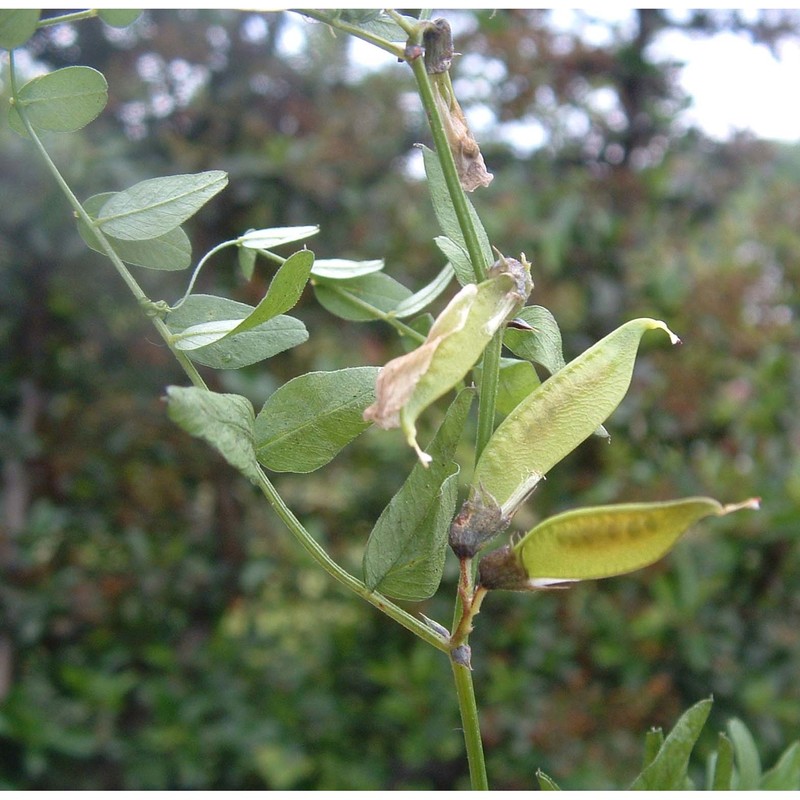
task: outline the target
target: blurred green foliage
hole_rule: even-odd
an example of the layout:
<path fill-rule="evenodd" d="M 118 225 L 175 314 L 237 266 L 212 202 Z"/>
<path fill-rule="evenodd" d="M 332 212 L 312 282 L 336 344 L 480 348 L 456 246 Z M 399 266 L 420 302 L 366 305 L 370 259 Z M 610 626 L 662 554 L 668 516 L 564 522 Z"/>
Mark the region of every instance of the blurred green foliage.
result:
<path fill-rule="evenodd" d="M 730 716 L 741 717 L 756 737 L 764 764 L 772 764 L 800 727 L 798 576 L 800 572 L 800 338 L 800 150 L 740 135 L 720 144 L 680 128 L 674 117 L 683 102 L 670 65 L 649 62 L 646 45 L 668 22 L 660 12 L 638 12 L 639 36 L 596 47 L 548 28 L 546 12 L 515 12 L 452 12 L 457 45 L 456 86 L 466 110 L 485 105 L 501 120 L 536 117 L 549 135 L 547 146 L 522 155 L 493 128 L 478 137 L 495 181 L 473 199 L 491 237 L 507 254 L 523 250 L 534 265 L 534 301 L 549 308 L 562 326 L 568 359 L 631 316 L 663 317 L 685 342 L 679 350 L 645 349 L 630 393 L 608 424 L 613 441 L 590 440 L 556 469 L 515 520 L 519 528 L 576 505 L 709 494 L 725 502 L 761 495 L 764 510 L 704 524 L 665 561 L 635 575 L 532 596 L 496 593 L 484 604 L 471 645 L 490 778 L 495 788 L 531 788 L 540 767 L 564 788 L 627 786 L 641 767 L 642 733 L 655 724 L 670 729 L 683 709 L 713 692 L 715 703 L 697 751 L 707 757 Z M 0 212 L 0 450 L 3 460 L 0 608 L 0 786 L 19 789 L 258 788 L 467 788 L 468 782 L 448 664 L 441 656 L 336 588 L 297 550 L 258 496 L 208 449 L 168 422 L 159 393 L 182 377 L 102 258 L 81 243 L 64 200 L 28 146 L 2 123 L 0 132 Z M 111 109 L 81 133 L 48 137 L 49 150 L 81 198 L 163 174 L 225 168 L 231 184 L 190 226 L 196 256 L 251 227 L 320 224 L 319 257 L 387 258 L 387 272 L 416 289 L 443 265 L 430 239 L 437 233 L 423 184 L 414 177 L 412 144 L 428 140 L 405 65 L 357 70 L 351 45 L 319 25 L 301 25 L 298 17 L 217 11 L 149 11 L 129 29 L 109 29 L 97 21 L 40 31 L 26 47 L 33 64 L 94 66 L 108 77 Z M 369 529 L 413 462 L 398 437 L 373 430 L 318 474 L 276 478 L 288 503 L 340 563 L 357 572 Z M 233 375 L 208 373 L 214 388 L 247 394 L 258 407 L 281 382 L 308 370 L 382 363 L 398 351 L 390 332 L 374 324 L 341 326 L 305 297 L 299 312 L 312 334 L 309 344 Z M 201 286 L 257 303 L 270 275 L 241 284 L 233 256 L 222 255 L 201 276 Z M 174 300 L 183 292 L 182 274 L 142 275 L 150 296 Z M 444 590 L 418 610 L 447 622 L 456 564 L 448 563 Z M 594 110 L 588 94 L 599 87 L 616 92 L 623 123 Z M 695 28 L 735 27 L 733 18 L 692 19 Z M 564 121 L 567 110 L 587 116 L 579 136 Z M 498 81 L 480 80 L 481 70 L 498 62 Z M 767 23 L 751 35 L 770 41 Z"/>

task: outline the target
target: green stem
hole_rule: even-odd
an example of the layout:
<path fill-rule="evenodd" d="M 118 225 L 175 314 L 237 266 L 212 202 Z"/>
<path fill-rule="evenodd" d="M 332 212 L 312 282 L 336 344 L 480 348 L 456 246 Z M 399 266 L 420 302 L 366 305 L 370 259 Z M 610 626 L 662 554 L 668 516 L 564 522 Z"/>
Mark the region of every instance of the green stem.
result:
<path fill-rule="evenodd" d="M 437 156 L 440 163 L 456 217 L 464 239 L 477 281 L 485 280 L 487 273 L 487 266 L 476 230 L 473 224 L 466 196 L 461 184 L 431 83 L 422 58 L 417 58 L 411 64 L 421 99 L 429 121 Z M 479 390 L 478 423 L 475 453 L 476 462 L 493 432 L 503 333 L 501 329 L 494 337 L 484 353 Z"/>
<path fill-rule="evenodd" d="M 420 97 L 428 119 L 437 156 L 440 163 L 456 217 L 466 244 L 477 282 L 485 280 L 487 266 L 478 237 L 472 222 L 465 193 L 461 185 L 454 159 L 448 141 L 446 131 L 437 106 L 429 76 L 422 57 L 410 62 L 417 83 Z"/>
<path fill-rule="evenodd" d="M 328 574 L 420 638 L 445 653 L 450 653 L 449 642 L 424 623 L 412 616 L 380 594 L 369 590 L 367 586 L 334 562 L 293 514 L 263 472 L 260 475 L 259 487 L 280 518 L 303 547 Z M 77 214 L 86 225 L 92 228 L 99 242 L 140 305 L 146 308 L 152 308 L 152 303 L 119 258 L 111 245 L 86 212 L 58 170 L 24 114 L 20 114 L 28 133 L 53 176 Z M 199 388 L 208 389 L 191 361 L 183 353 L 172 347 L 172 334 L 160 318 L 153 317 L 152 322 L 185 370 L 192 383 Z M 197 269 L 215 252 L 236 242 L 225 242 L 208 253 Z M 13 51 L 11 57 L 11 71 L 12 94 L 16 98 L 16 84 L 13 67 Z M 416 331 L 408 330 L 418 336 Z"/>
<path fill-rule="evenodd" d="M 494 431 L 496 402 L 498 390 L 501 356 L 505 326 L 502 326 L 492 339 L 484 351 L 479 391 L 478 419 L 474 460 L 476 464 Z"/>
<path fill-rule="evenodd" d="M 416 36 L 418 33 L 418 26 L 416 23 L 412 23 L 396 11 L 392 9 L 386 9 L 386 14 L 392 18 L 398 26 L 402 28 L 408 36 Z"/>
<path fill-rule="evenodd" d="M 42 28 L 59 24 L 74 22 L 93 18 L 98 15 L 98 9 L 88 9 L 90 10 L 69 13 L 40 20 L 37 24 L 37 28 Z"/>
<path fill-rule="evenodd" d="M 423 622 L 412 616 L 379 593 L 371 590 L 362 582 L 349 573 L 334 561 L 310 534 L 285 503 L 270 480 L 260 471 L 259 487 L 267 500 L 294 537 L 311 556 L 330 576 L 423 640 L 444 653 L 450 653 L 450 643 Z"/>
<path fill-rule="evenodd" d="M 472 791 L 488 790 L 488 779 L 486 769 L 471 670 L 466 666 L 451 659 L 453 673 L 468 760 Z"/>
<path fill-rule="evenodd" d="M 23 111 L 19 107 L 17 85 L 13 50 L 9 54 L 9 71 L 12 94 L 12 99 L 18 107 L 20 118 L 27 132 L 45 164 L 77 215 L 94 233 L 97 240 L 142 309 L 153 308 L 153 303 L 146 295 L 101 230 L 95 226 L 94 221 L 88 214 L 61 174 Z M 207 387 L 195 366 L 187 356 L 173 347 L 171 334 L 164 322 L 157 316 L 152 316 L 151 321 L 186 373 L 193 385 L 203 388 Z"/>
<path fill-rule="evenodd" d="M 185 303 L 191 293 L 197 279 L 201 270 L 209 259 L 215 254 L 228 247 L 237 245 L 239 239 L 225 241 L 219 244 L 206 253 L 196 266 L 189 281 L 187 288 L 182 298 L 171 307 L 171 310 L 175 310 Z"/>
<path fill-rule="evenodd" d="M 420 343 L 426 340 L 425 336 L 404 323 L 398 319 L 390 312 L 385 312 L 373 305 L 336 285 L 325 284 L 326 288 L 335 293 L 347 298 L 349 302 L 361 308 L 375 319 L 382 320 L 397 330 L 400 334 L 408 337 Z"/>
<path fill-rule="evenodd" d="M 318 10 L 305 9 L 301 9 L 296 11 L 304 16 L 327 24 L 331 27 L 368 42 L 381 49 L 395 56 L 399 59 L 403 59 L 403 48 L 392 43 L 355 25 L 352 25 L 345 21 L 338 19 Z"/>
<path fill-rule="evenodd" d="M 418 58 L 410 63 L 429 122 L 438 159 L 441 166 L 455 214 L 469 254 L 476 280 L 480 282 L 487 277 L 487 266 L 477 233 L 473 224 L 468 204 L 456 167 L 423 58 Z M 472 790 L 488 790 L 488 782 L 472 677 L 469 667 L 451 659 L 470 772 Z M 476 462 L 493 432 L 502 340 L 502 330 L 495 335 L 484 353 L 480 383 L 478 421 L 475 456 Z M 450 641 L 466 651 L 471 617 L 467 618 L 471 609 L 464 609 L 460 594 L 456 598 L 455 608 L 456 618 L 462 617 L 465 627 L 458 626 L 455 631 L 461 641 Z M 471 574 L 461 578 L 471 587 Z"/>

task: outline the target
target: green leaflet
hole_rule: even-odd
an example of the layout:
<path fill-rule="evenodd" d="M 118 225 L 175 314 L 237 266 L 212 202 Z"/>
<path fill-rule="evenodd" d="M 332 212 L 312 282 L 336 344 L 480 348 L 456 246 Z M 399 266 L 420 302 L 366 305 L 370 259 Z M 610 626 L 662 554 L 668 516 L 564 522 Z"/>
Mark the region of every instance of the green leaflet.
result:
<path fill-rule="evenodd" d="M 228 181 L 227 174 L 219 169 L 205 172 L 161 177 L 141 181 L 128 189 L 114 194 L 103 206 L 98 213 L 97 222 L 104 233 L 126 240 L 152 239 L 176 228 L 197 212 L 205 203 L 225 187 Z"/>
<path fill-rule="evenodd" d="M 396 318 L 405 319 L 417 315 L 441 295 L 449 286 L 454 274 L 452 266 L 448 263 L 432 281 L 399 304 L 394 311 Z"/>
<path fill-rule="evenodd" d="M 741 720 L 734 718 L 728 721 L 728 733 L 733 747 L 736 766 L 736 776 L 734 788 L 740 791 L 759 789 L 762 772 L 760 758 L 755 740 L 750 732 Z"/>
<path fill-rule="evenodd" d="M 730 740 L 724 733 L 719 733 L 717 751 L 710 756 L 708 764 L 708 789 L 716 791 L 731 791 L 733 783 L 733 768 L 734 756 L 733 747 Z"/>
<path fill-rule="evenodd" d="M 471 262 L 468 254 L 464 248 L 446 236 L 436 236 L 434 241 L 439 249 L 451 263 L 457 279 L 460 285 L 465 286 L 470 283 L 474 282 L 474 274 Z"/>
<path fill-rule="evenodd" d="M 421 600 L 431 596 L 436 590 L 441 580 L 446 550 L 448 530 L 456 506 L 458 465 L 452 460 L 463 430 L 474 392 L 468 389 L 462 391 L 454 401 L 428 449 L 432 461 L 427 468 L 418 462 L 403 485 L 381 514 L 369 537 L 363 559 L 365 582 L 368 587 L 398 599 Z"/>
<path fill-rule="evenodd" d="M 468 252 L 462 231 L 455 213 L 450 196 L 438 158 L 432 150 L 422 145 L 423 159 L 434 212 L 444 235 L 457 245 L 464 253 Z M 490 242 L 482 223 L 468 197 L 467 204 L 474 229 L 477 235 L 484 261 L 483 267 L 487 268 L 495 261 Z M 454 262 L 453 267 L 459 272 L 459 268 Z M 475 280 L 473 267 L 471 280 Z"/>
<path fill-rule="evenodd" d="M 504 344 L 518 357 L 540 364 L 552 375 L 565 366 L 560 329 L 551 312 L 542 306 L 534 305 L 522 308 L 515 317 L 532 326 L 532 331 L 508 328 L 504 335 Z"/>
<path fill-rule="evenodd" d="M 696 704 L 682 715 L 666 739 L 652 762 L 644 769 L 631 786 L 630 790 L 681 790 L 686 788 L 688 779 L 688 763 L 691 753 L 711 710 L 712 700 L 706 699 Z"/>
<path fill-rule="evenodd" d="M 95 69 L 83 66 L 73 66 L 57 70 L 28 81 L 19 91 L 18 104 L 9 108 L 9 123 L 11 128 L 23 136 L 28 136 L 18 111 L 23 111 L 33 128 L 40 131 L 71 132 L 81 129 L 99 115 L 107 103 L 108 89 L 105 77 Z"/>
<path fill-rule="evenodd" d="M 381 271 L 385 262 L 381 259 L 358 261 L 343 259 L 317 259 L 312 269 L 312 276 L 324 279 L 334 280 L 343 280 Z"/>
<path fill-rule="evenodd" d="M 758 507 L 753 499 L 740 504 L 724 506 L 711 498 L 694 497 L 680 500 L 656 503 L 626 504 L 582 508 L 551 517 L 535 527 L 514 544 L 512 548 L 532 585 L 545 585 L 550 582 L 604 578 L 634 571 L 660 559 L 694 523 L 707 516 L 722 516 L 744 508 Z"/>
<path fill-rule="evenodd" d="M 165 322 L 173 334 L 175 347 L 186 351 L 190 358 L 198 363 L 218 369 L 234 369 L 258 362 L 306 341 L 308 333 L 303 323 L 292 317 L 280 315 L 269 320 L 248 331 L 228 336 L 245 319 L 254 311 L 254 307 L 224 298 L 206 295 L 190 295 L 182 305 L 167 316 Z"/>
<path fill-rule="evenodd" d="M 252 329 L 293 308 L 299 300 L 308 280 L 314 260 L 314 254 L 306 249 L 293 254 L 283 263 L 274 276 L 264 297 L 250 315 L 227 335 L 235 335 Z"/>
<path fill-rule="evenodd" d="M 310 226 L 295 226 L 253 230 L 249 230 L 236 241 L 242 248 L 257 250 L 264 250 L 281 245 L 306 239 L 319 233 L 319 226 L 314 225 Z"/>
<path fill-rule="evenodd" d="M 9 50 L 22 46 L 35 32 L 41 11 L 37 9 L 0 9 L 0 47 Z"/>
<path fill-rule="evenodd" d="M 129 264 L 151 269 L 167 271 L 181 270 L 191 266 L 191 243 L 183 229 L 178 227 L 161 235 L 157 238 L 137 241 L 130 241 L 108 236 L 109 242 L 121 260 Z M 93 231 L 79 219 L 77 229 L 87 246 L 99 253 L 106 255 Z M 91 217 L 95 218 L 101 207 L 114 193 L 102 193 L 88 198 L 83 204 L 84 209 Z"/>
<path fill-rule="evenodd" d="M 782 754 L 775 765 L 764 774 L 762 778 L 760 788 L 764 790 L 791 790 L 796 791 L 800 789 L 800 741 L 795 741 Z"/>
<path fill-rule="evenodd" d="M 659 728 L 653 728 L 645 734 L 645 745 L 642 770 L 652 763 L 664 742 L 664 738 L 663 729 Z"/>
<path fill-rule="evenodd" d="M 426 341 L 413 351 L 392 360 L 383 367 L 377 381 L 375 403 L 364 411 L 364 417 L 382 428 L 401 427 L 410 446 L 415 449 L 422 462 L 429 460 L 416 443 L 416 420 L 421 412 L 460 382 L 475 363 L 494 334 L 519 304 L 520 297 L 515 291 L 515 280 L 509 273 L 503 273 L 478 284 L 471 284 L 461 289 L 439 316 L 429 331 Z"/>
<path fill-rule="evenodd" d="M 543 791 L 559 791 L 560 788 L 555 781 L 540 769 L 536 773 L 536 777 L 538 781 L 540 790 Z"/>
<path fill-rule="evenodd" d="M 254 273 L 255 265 L 257 258 L 257 254 L 256 250 L 250 249 L 240 246 L 237 250 L 237 260 L 241 274 L 247 282 L 251 280 Z"/>
<path fill-rule="evenodd" d="M 379 367 L 357 367 L 330 372 L 313 372 L 290 380 L 269 397 L 255 421 L 256 452 L 259 462 L 272 471 L 283 472 L 308 473 L 328 463 L 345 446 L 370 425 L 363 420 L 363 409 L 374 400 L 374 386 Z"/>
<path fill-rule="evenodd" d="M 393 278 L 382 272 L 375 271 L 368 274 L 363 274 L 347 279 L 331 279 L 327 277 L 314 277 L 313 282 L 315 295 L 319 303 L 328 311 L 336 316 L 351 321 L 374 321 L 379 315 L 375 313 L 376 308 L 381 313 L 390 313 L 400 304 L 412 296 L 412 292 Z"/>
<path fill-rule="evenodd" d="M 167 390 L 168 412 L 170 418 L 191 435 L 201 438 L 210 444 L 233 466 L 254 483 L 258 481 L 260 472 L 255 455 L 253 435 L 254 413 L 251 403 L 244 397 L 232 394 L 220 394 L 193 387 L 169 386 Z"/>
<path fill-rule="evenodd" d="M 99 16 L 108 26 L 121 28 L 126 27 L 133 23 L 141 15 L 142 11 L 137 9 L 124 9 L 109 8 L 97 10 Z"/>
<path fill-rule="evenodd" d="M 476 467 L 473 484 L 492 496 L 506 515 L 512 514 L 547 472 L 594 432 L 619 404 L 628 389 L 640 340 L 647 330 L 661 329 L 667 332 L 674 343 L 679 341 L 663 322 L 642 317 L 624 324 L 558 371 L 517 406 L 495 431 L 483 452 Z"/>

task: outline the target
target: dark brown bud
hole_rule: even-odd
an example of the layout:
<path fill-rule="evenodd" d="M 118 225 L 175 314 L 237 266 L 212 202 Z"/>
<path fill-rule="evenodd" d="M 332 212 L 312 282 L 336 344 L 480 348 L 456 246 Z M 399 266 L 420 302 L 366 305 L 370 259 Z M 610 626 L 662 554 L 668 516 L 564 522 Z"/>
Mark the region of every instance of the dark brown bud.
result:
<path fill-rule="evenodd" d="M 487 589 L 521 591 L 527 591 L 533 589 L 528 576 L 510 545 L 507 545 L 497 550 L 493 551 L 482 558 L 479 563 L 477 583 Z"/>
<path fill-rule="evenodd" d="M 437 18 L 425 30 L 423 34 L 423 42 L 425 50 L 425 61 L 426 69 L 429 74 L 437 74 L 449 71 L 454 54 L 452 35 L 449 22 L 443 18 Z"/>
<path fill-rule="evenodd" d="M 451 524 L 449 540 L 452 550 L 459 559 L 471 558 L 489 541 L 509 526 L 510 519 L 503 516 L 500 506 L 489 493 L 474 488 Z"/>

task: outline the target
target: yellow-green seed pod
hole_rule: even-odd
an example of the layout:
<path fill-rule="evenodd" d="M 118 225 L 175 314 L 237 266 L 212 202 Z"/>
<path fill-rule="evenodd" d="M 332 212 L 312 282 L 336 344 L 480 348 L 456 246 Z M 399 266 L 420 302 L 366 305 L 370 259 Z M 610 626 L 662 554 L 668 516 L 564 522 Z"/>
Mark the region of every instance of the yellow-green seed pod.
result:
<path fill-rule="evenodd" d="M 480 564 L 481 583 L 488 588 L 525 589 L 543 588 L 555 584 L 590 579 L 604 578 L 628 573 L 649 565 L 662 558 L 694 523 L 707 516 L 722 516 L 744 508 L 758 508 L 759 500 L 751 499 L 738 504 L 724 505 L 708 497 L 692 497 L 680 500 L 654 503 L 623 504 L 579 509 L 554 516 L 535 527 L 510 546 L 489 554 Z"/>
<path fill-rule="evenodd" d="M 515 408 L 496 430 L 483 451 L 476 467 L 473 484 L 492 496 L 501 508 L 504 517 L 511 515 L 547 472 L 594 432 L 618 406 L 629 386 L 640 341 L 645 332 L 652 329 L 662 329 L 668 333 L 673 343 L 680 341 L 662 321 L 641 317 L 624 324 L 576 358 L 537 388 Z"/>

